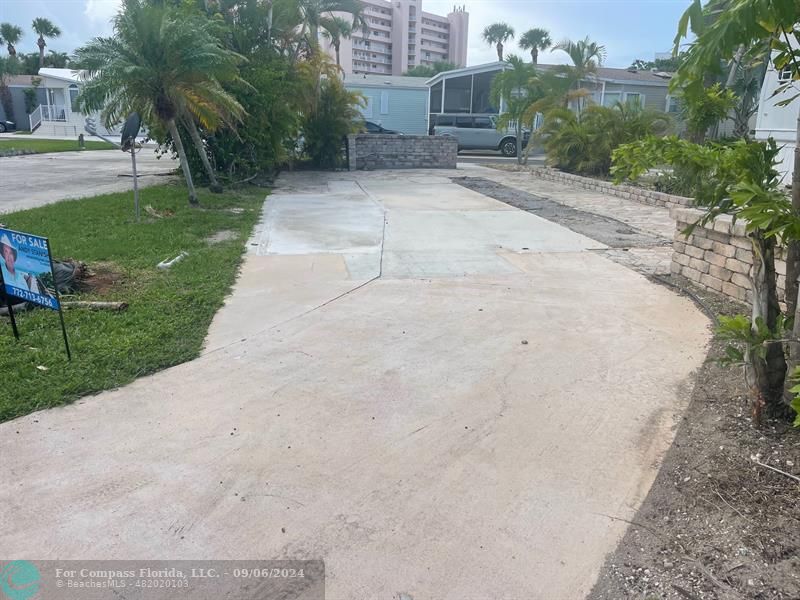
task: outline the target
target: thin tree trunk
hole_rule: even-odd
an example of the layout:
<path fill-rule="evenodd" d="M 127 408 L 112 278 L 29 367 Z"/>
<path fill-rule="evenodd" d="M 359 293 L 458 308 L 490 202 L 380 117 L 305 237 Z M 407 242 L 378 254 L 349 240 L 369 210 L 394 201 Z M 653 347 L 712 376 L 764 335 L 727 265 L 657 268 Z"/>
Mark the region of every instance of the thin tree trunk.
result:
<path fill-rule="evenodd" d="M 787 248 L 786 265 L 785 298 L 787 309 L 787 315 L 794 315 L 792 338 L 797 339 L 800 335 L 800 319 L 798 297 L 798 277 L 800 277 L 800 241 L 790 241 Z M 795 212 L 800 212 L 800 115 L 798 115 L 792 182 L 792 206 Z M 800 343 L 791 342 L 788 344 L 789 358 L 787 366 L 787 372 L 790 376 L 800 364 Z M 784 388 L 784 404 L 790 404 L 794 395 L 789 391 L 794 384 L 787 378 Z"/>
<path fill-rule="evenodd" d="M 522 125 L 521 118 L 518 118 L 516 124 L 516 135 L 517 139 L 516 148 L 517 159 L 518 165 L 522 165 L 522 145 L 523 141 L 522 134 Z"/>
<path fill-rule="evenodd" d="M 214 172 L 198 130 L 193 118 L 190 115 L 183 121 L 187 124 L 187 128 L 196 150 L 202 162 L 210 183 L 210 190 L 215 193 L 220 193 L 224 190 L 219 183 Z"/>
<path fill-rule="evenodd" d="M 40 68 L 44 68 L 44 50 L 46 45 L 43 38 L 42 39 L 41 35 L 37 43 L 40 53 L 40 57 L 39 64 Z"/>
<path fill-rule="evenodd" d="M 497 52 L 499 61 L 503 62 L 503 44 L 498 42 L 497 47 Z"/>
<path fill-rule="evenodd" d="M 179 161 L 187 184 L 189 195 L 189 204 L 192 206 L 199 206 L 199 202 L 196 193 L 183 144 L 174 118 L 167 122 L 168 131 L 172 137 L 179 156 Z"/>
<path fill-rule="evenodd" d="M 757 323 L 760 319 L 770 331 L 775 331 L 780 311 L 777 295 L 776 277 L 774 258 L 774 238 L 765 238 L 759 230 L 751 234 L 753 256 L 752 285 L 753 296 L 751 313 L 753 330 L 756 334 Z M 764 358 L 755 352 L 749 351 L 747 358 L 752 396 L 752 417 L 755 424 L 760 424 L 764 406 L 772 407 L 781 404 L 787 367 L 781 343 L 768 344 Z"/>

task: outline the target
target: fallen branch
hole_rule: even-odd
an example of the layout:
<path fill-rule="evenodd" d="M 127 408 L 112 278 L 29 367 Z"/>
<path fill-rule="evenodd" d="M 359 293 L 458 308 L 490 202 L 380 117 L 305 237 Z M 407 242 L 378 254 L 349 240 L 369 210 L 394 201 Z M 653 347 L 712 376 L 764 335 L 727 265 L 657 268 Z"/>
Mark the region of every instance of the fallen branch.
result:
<path fill-rule="evenodd" d="M 92 310 L 99 310 L 122 311 L 128 308 L 128 303 L 124 302 L 105 302 L 83 301 L 72 301 L 68 302 L 63 302 L 61 306 L 68 309 L 71 308 L 84 308 Z"/>
<path fill-rule="evenodd" d="M 792 479 L 800 483 L 800 477 L 791 474 L 761 462 L 754 457 L 750 458 L 758 465 L 762 467 L 766 468 L 783 475 Z"/>

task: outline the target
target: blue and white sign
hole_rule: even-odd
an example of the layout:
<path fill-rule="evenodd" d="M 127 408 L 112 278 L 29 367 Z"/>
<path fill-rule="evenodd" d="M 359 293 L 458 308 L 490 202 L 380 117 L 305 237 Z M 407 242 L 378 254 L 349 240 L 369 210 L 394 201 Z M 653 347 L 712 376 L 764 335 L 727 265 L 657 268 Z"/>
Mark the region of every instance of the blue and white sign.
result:
<path fill-rule="evenodd" d="M 55 310 L 59 309 L 58 299 L 46 288 L 46 282 L 54 287 L 54 277 L 52 272 L 49 246 L 47 238 L 0 228 L 0 273 L 5 294 Z"/>

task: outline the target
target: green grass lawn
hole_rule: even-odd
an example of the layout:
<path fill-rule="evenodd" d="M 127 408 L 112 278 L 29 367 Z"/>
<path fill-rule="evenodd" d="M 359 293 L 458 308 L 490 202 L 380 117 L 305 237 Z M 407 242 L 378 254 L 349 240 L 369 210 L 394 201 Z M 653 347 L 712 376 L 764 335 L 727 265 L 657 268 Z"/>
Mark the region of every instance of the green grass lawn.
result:
<path fill-rule="evenodd" d="M 54 258 L 71 258 L 85 262 L 98 273 L 116 273 L 102 290 L 83 293 L 63 300 L 116 300 L 130 303 L 127 311 L 118 312 L 66 309 L 65 318 L 74 357 L 70 364 L 66 359 L 57 311 L 39 309 L 17 314 L 21 340 L 15 342 L 8 318 L 0 316 L 0 422 L 40 409 L 65 404 L 87 394 L 120 386 L 138 377 L 198 357 L 207 329 L 235 279 L 247 239 L 259 215 L 265 192 L 252 187 L 216 195 L 200 190 L 201 208 L 188 208 L 185 186 L 165 185 L 141 190 L 141 206 L 151 205 L 159 211 L 174 210 L 174 215 L 159 219 L 143 216 L 141 224 L 134 223 L 132 193 L 119 193 L 71 201 L 0 216 L 6 227 L 50 238 Z M 205 238 L 225 229 L 236 233 L 236 239 L 212 245 Z M 160 261 L 174 257 L 184 250 L 190 255 L 167 271 L 155 268 Z"/>
<path fill-rule="evenodd" d="M 13 138 L 0 138 L 0 154 L 11 150 L 32 152 L 37 153 L 47 153 L 73 151 L 80 151 L 77 139 L 73 140 L 59 140 L 20 138 L 15 137 Z M 113 145 L 102 141 L 85 141 L 86 150 L 110 150 L 115 148 Z"/>

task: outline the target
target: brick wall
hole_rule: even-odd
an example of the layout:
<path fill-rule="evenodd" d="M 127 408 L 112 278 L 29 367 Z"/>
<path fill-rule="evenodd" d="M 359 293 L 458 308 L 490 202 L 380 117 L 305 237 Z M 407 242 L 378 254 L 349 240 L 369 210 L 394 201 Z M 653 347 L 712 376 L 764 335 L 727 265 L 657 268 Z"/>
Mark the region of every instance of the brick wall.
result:
<path fill-rule="evenodd" d="M 529 167 L 530 172 L 535 176 L 547 180 L 570 185 L 636 201 L 644 204 L 669 208 L 678 207 L 688 207 L 694 204 L 693 199 L 644 189 L 631 186 L 615 185 L 610 182 L 563 172 L 559 170 L 547 167 Z"/>
<path fill-rule="evenodd" d="M 456 169 L 457 163 L 457 142 L 455 138 L 440 136 L 389 135 L 371 134 L 360 134 L 348 136 L 349 170 L 424 168 Z"/>
<path fill-rule="evenodd" d="M 672 273 L 682 275 L 701 287 L 723 294 L 733 299 L 744 302 L 750 302 L 752 298 L 750 275 L 753 259 L 751 242 L 746 233 L 744 223 L 740 221 L 734 222 L 730 216 L 720 216 L 703 226 L 697 226 L 688 238 L 682 232 L 691 224 L 696 222 L 703 214 L 700 210 L 683 208 L 671 210 L 671 216 L 676 220 L 676 231 L 673 244 L 673 254 L 671 268 Z M 776 266 L 779 299 L 783 299 L 786 269 L 783 248 L 776 248 Z"/>

